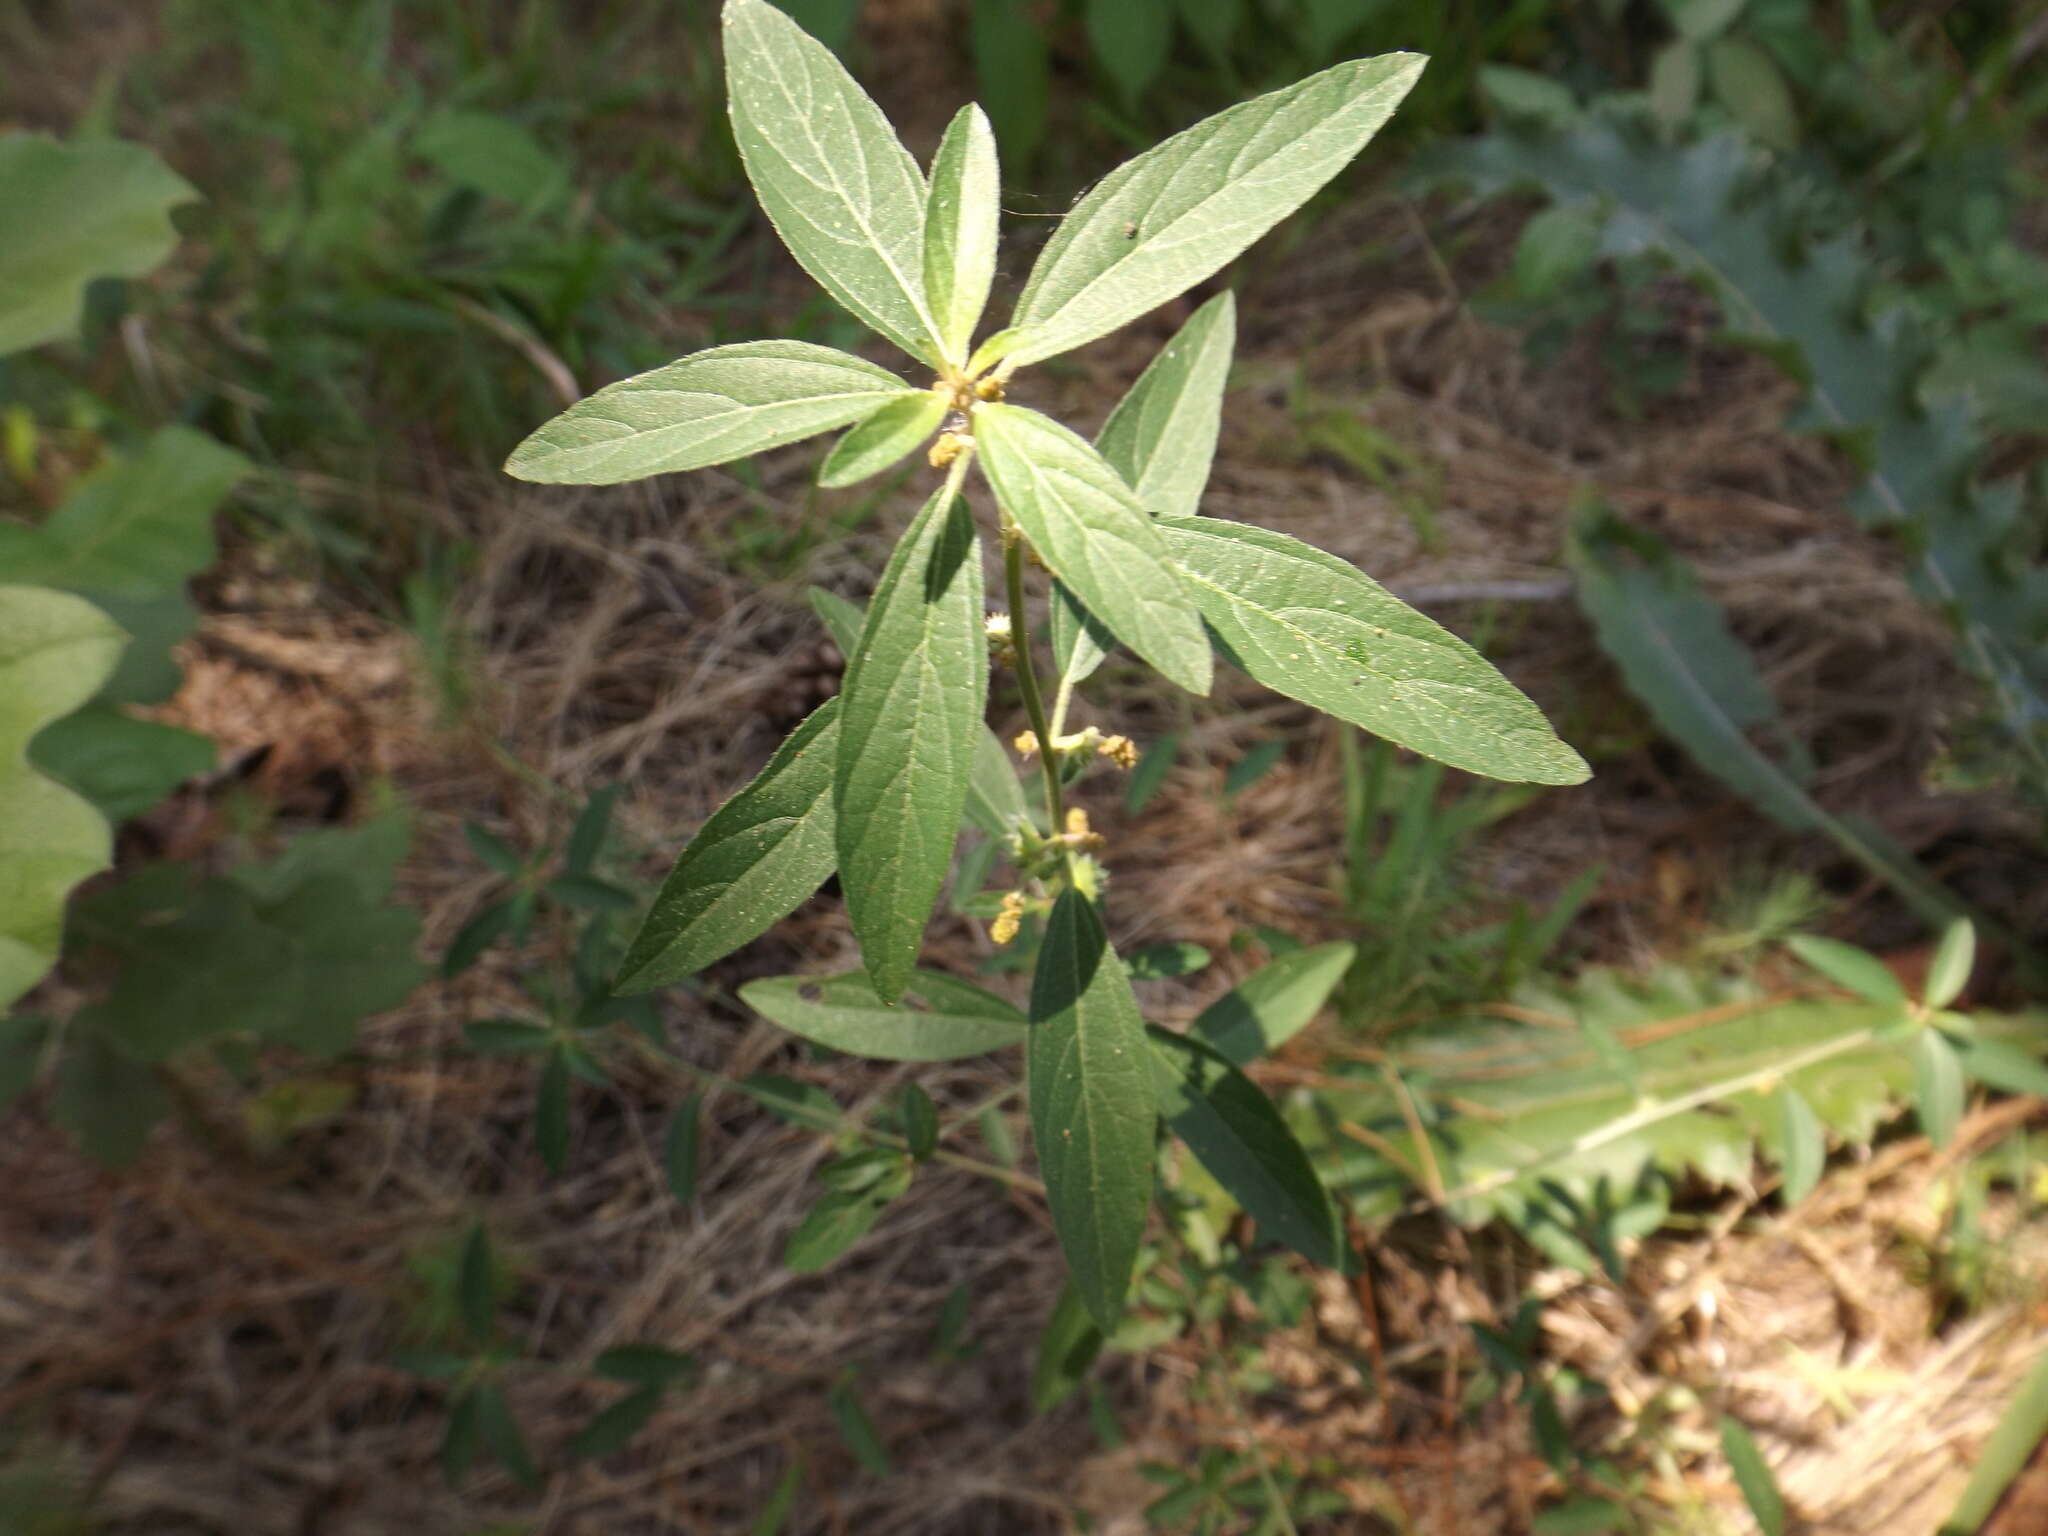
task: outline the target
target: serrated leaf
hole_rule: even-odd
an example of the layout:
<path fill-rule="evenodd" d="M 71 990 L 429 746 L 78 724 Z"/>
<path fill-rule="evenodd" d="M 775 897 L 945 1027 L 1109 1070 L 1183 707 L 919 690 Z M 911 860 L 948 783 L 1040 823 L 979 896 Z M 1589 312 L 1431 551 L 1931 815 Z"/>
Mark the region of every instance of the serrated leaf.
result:
<path fill-rule="evenodd" d="M 1190 1032 L 1217 1051 L 1226 1060 L 1240 1067 L 1276 1050 L 1314 1019 L 1355 958 L 1355 946 L 1340 942 L 1305 948 L 1276 958 L 1206 1008 L 1190 1025 Z"/>
<path fill-rule="evenodd" d="M 926 180 L 879 109 L 828 50 L 764 0 L 727 0 L 723 14 L 728 97 L 735 139 L 756 195 L 786 247 L 822 287 L 865 324 L 916 357 L 936 366 L 944 357 L 922 283 Z"/>
<path fill-rule="evenodd" d="M 0 585 L 0 1011 L 27 992 L 54 964 L 61 945 L 66 897 L 77 884 L 111 864 L 112 834 L 103 815 L 81 796 L 35 771 L 28 759 L 29 744 L 42 729 L 85 704 L 113 673 L 125 639 L 119 628 L 93 605 L 67 594 L 33 587 Z"/>
<path fill-rule="evenodd" d="M 1020 1043 L 1025 1035 L 1025 1017 L 1009 1003 L 968 983 L 936 973 L 917 971 L 909 977 L 899 1005 L 884 1004 L 864 972 L 852 972 L 830 977 L 776 977 L 749 982 L 739 990 L 742 1001 L 779 1026 L 812 1041 L 849 1054 L 894 1061 L 944 1061 L 979 1055 Z"/>
<path fill-rule="evenodd" d="M 1724 1452 L 1746 1503 L 1765 1536 L 1785 1536 L 1787 1521 L 1786 1508 L 1774 1476 L 1746 1428 L 1733 1418 L 1723 1415 L 1720 1425 L 1720 1436 Z"/>
<path fill-rule="evenodd" d="M 1126 163 L 1095 186 L 1062 221 L 1033 268 L 1012 324 L 1023 333 L 1007 357 L 1015 367 L 1065 352 L 1116 329 L 1215 272 L 1313 195 L 1349 162 L 1387 119 L 1418 78 L 1425 60 L 1408 53 L 1346 62 L 1211 117 Z"/>
<path fill-rule="evenodd" d="M 1895 974 L 1877 957 L 1855 946 L 1818 936 L 1799 934 L 1788 938 L 1787 946 L 1803 961 L 1835 984 L 1871 1002 L 1888 1007 L 1903 1007 L 1908 1001 L 1907 993 Z"/>
<path fill-rule="evenodd" d="M 172 208 L 198 199 L 198 194 L 146 147 L 104 138 L 65 144 L 39 135 L 11 134 L 0 138 L 0 205 L 8 209 L 8 234 L 0 250 L 0 355 L 76 334 L 87 283 L 102 277 L 140 277 L 169 256 L 178 238 L 168 215 Z"/>
<path fill-rule="evenodd" d="M 1949 1145 L 1961 1121 L 1965 1105 L 1965 1085 L 1962 1063 L 1955 1049 L 1938 1030 L 1929 1027 L 1919 1032 L 1913 1049 L 1915 1108 L 1922 1130 L 1937 1149 Z"/>
<path fill-rule="evenodd" d="M 1079 1388 L 1105 1341 L 1104 1333 L 1083 1303 L 1072 1279 L 1064 1286 L 1038 1340 L 1029 1392 L 1033 1413 L 1044 1415 Z"/>
<path fill-rule="evenodd" d="M 832 783 L 838 746 L 840 699 L 822 704 L 786 738 L 760 773 L 707 820 L 676 861 L 619 968 L 616 991 L 637 993 L 684 979 L 753 940 L 812 895 L 836 867 Z"/>
<path fill-rule="evenodd" d="M 1087 34 L 1094 53 L 1116 84 L 1127 109 L 1133 109 L 1164 67 L 1172 40 L 1173 14 L 1166 0 L 1088 0 L 1085 16 Z"/>
<path fill-rule="evenodd" d="M 1596 508 L 1574 531 L 1566 547 L 1578 601 L 1593 622 L 1602 647 L 1619 667 L 1629 688 L 1702 767 L 1789 830 L 1822 832 L 1890 885 L 1920 914 L 1943 924 L 1955 915 L 1955 902 L 1914 867 L 1911 860 L 1873 830 L 1822 809 L 1788 770 L 1749 739 L 1748 731 L 1776 721 L 1776 705 L 1752 657 L 1729 631 L 1719 606 L 1700 589 L 1692 573 L 1661 542 Z"/>
<path fill-rule="evenodd" d="M 1263 1232 L 1321 1267 L 1340 1267 L 1343 1261 L 1343 1240 L 1337 1211 L 1307 1155 L 1265 1094 L 1217 1051 L 1200 1040 L 1153 1028 L 1147 1031 L 1152 1046 L 1157 1110 L 1213 1177 L 1259 1225 Z"/>
<path fill-rule="evenodd" d="M 671 1194 L 678 1202 L 687 1205 L 694 1201 L 699 1153 L 698 1146 L 698 1125 L 701 1108 L 701 1096 L 693 1093 L 680 1103 L 671 1118 L 664 1138 L 663 1165 L 666 1181 Z"/>
<path fill-rule="evenodd" d="M 1923 1000 L 1929 1008 L 1937 1010 L 1949 1008 L 1963 992 L 1974 968 L 1976 947 L 1974 926 L 1966 918 L 1958 918 L 1949 924 L 1944 932 L 1929 966 L 1923 992 Z"/>
<path fill-rule="evenodd" d="M 848 430 L 828 455 L 818 474 L 820 486 L 843 489 L 891 468 L 933 436 L 945 418 L 948 406 L 940 396 L 928 390 L 893 398 Z"/>
<path fill-rule="evenodd" d="M 1161 521 L 1168 549 L 1186 573 L 1207 625 L 1239 666 L 1270 688 L 1448 765 L 1508 781 L 1574 785 L 1589 777 L 1583 759 L 1557 737 L 1539 709 L 1476 651 L 1340 559 L 1277 532 L 1208 518 Z"/>
<path fill-rule="evenodd" d="M 852 423 L 896 399 L 922 394 L 888 371 L 852 355 L 808 342 L 773 340 L 723 345 L 605 387 L 539 427 L 512 452 L 504 471 L 524 481 L 555 484 L 612 484 L 709 466 L 790 443 Z"/>
<path fill-rule="evenodd" d="M 1812 1108 L 1796 1089 L 1786 1085 L 1778 1090 L 1779 1119 L 1778 1133 L 1783 1199 L 1788 1207 L 1801 1203 L 1817 1184 L 1825 1165 L 1826 1149 L 1823 1129 Z"/>
<path fill-rule="evenodd" d="M 980 548 L 966 500 L 941 488 L 903 534 L 878 587 L 844 679 L 833 792 L 837 857 L 850 918 L 877 993 L 886 1000 L 897 998 L 910 976 L 925 928 L 946 877 L 969 790 L 978 735 L 983 729 L 988 677 Z"/>
<path fill-rule="evenodd" d="M 1236 317 L 1234 295 L 1225 290 L 1200 307 L 1161 350 L 1115 407 L 1095 439 L 1099 450 L 1149 512 L 1162 517 L 1195 517 L 1211 469 L 1220 428 L 1222 400 L 1234 349 Z"/>
<path fill-rule="evenodd" d="M 605 1408 L 585 1424 L 570 1441 L 566 1449 L 571 1459 L 603 1459 L 621 1452 L 647 1424 L 659 1407 L 662 1395 L 659 1387 L 643 1387 L 628 1394 Z"/>
<path fill-rule="evenodd" d="M 978 105 L 963 106 L 947 129 L 934 158 L 924 220 L 922 255 L 925 290 L 945 356 L 958 364 L 966 361 L 995 273 L 999 219 L 999 173 L 995 140 L 987 118 Z"/>
<path fill-rule="evenodd" d="M 974 427 L 985 470 L 1000 502 L 1050 569 L 1110 632 L 1174 683 L 1198 695 L 1207 693 L 1212 678 L 1209 647 L 1187 585 L 1172 563 L 1158 531 L 1119 476 L 1085 440 L 1038 412 L 992 403 L 977 410 Z"/>
<path fill-rule="evenodd" d="M 1070 888 L 1059 896 L 1048 922 L 1032 982 L 1027 1070 L 1034 1138 L 1056 1231 L 1081 1300 L 1106 1333 L 1116 1324 L 1142 1235 L 1152 1182 L 1154 1095 L 1145 1030 L 1126 976 L 1091 900 Z"/>

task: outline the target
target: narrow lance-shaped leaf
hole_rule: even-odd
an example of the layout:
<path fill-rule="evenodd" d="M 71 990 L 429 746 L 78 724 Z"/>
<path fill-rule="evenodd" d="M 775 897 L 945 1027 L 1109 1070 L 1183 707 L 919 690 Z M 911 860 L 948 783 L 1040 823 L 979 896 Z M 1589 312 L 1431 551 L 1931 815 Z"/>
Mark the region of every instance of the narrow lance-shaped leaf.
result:
<path fill-rule="evenodd" d="M 757 777 L 711 816 L 678 858 L 621 965 L 615 988 L 624 993 L 642 992 L 683 979 L 756 938 L 816 891 L 836 865 L 831 791 L 838 744 L 840 700 L 827 701 L 789 735 Z"/>
<path fill-rule="evenodd" d="M 1149 1028 L 1155 1093 L 1160 1114 L 1211 1174 L 1267 1234 L 1319 1265 L 1336 1268 L 1343 1260 L 1343 1244 L 1337 1211 L 1308 1157 L 1268 1097 L 1216 1050 L 1199 1040 Z"/>
<path fill-rule="evenodd" d="M 805 342 L 774 340 L 720 346 L 605 387 L 540 427 L 516 448 L 504 467 L 514 477 L 540 483 L 613 484 L 663 473 L 698 469 L 793 442 L 857 421 L 892 401 L 920 393 L 888 371 L 845 352 Z"/>
<path fill-rule="evenodd" d="M 1115 642 L 1115 637 L 1085 607 L 1066 585 L 1054 579 L 1051 585 L 1048 608 L 1050 642 L 1056 667 L 1062 680 L 1071 683 L 1079 683 L 1093 674 L 1107 657 Z"/>
<path fill-rule="evenodd" d="M 819 484 L 829 488 L 846 487 L 885 471 L 916 450 L 937 431 L 947 411 L 946 401 L 932 391 L 921 391 L 894 398 L 848 430 L 832 450 L 819 471 Z"/>
<path fill-rule="evenodd" d="M 1928 1026 L 1918 1034 L 1914 1051 L 1915 1106 L 1921 1128 L 1935 1147 L 1945 1147 L 1953 1138 L 1964 1114 L 1966 1093 L 1962 1064 L 1954 1048 L 1939 1030 Z"/>
<path fill-rule="evenodd" d="M 1782 1194 L 1787 1207 L 1800 1204 L 1817 1184 L 1825 1165 L 1826 1151 L 1824 1130 L 1812 1107 L 1797 1089 L 1788 1084 L 1779 1088 L 1778 1153 L 1783 1179 Z"/>
<path fill-rule="evenodd" d="M 1222 399 L 1235 342 L 1235 301 L 1227 290 L 1201 306 L 1168 342 L 1111 413 L 1096 438 L 1097 448 L 1135 493 L 1140 505 L 1160 517 L 1194 517 L 1209 477 L 1220 429 Z"/>
<path fill-rule="evenodd" d="M 943 355 L 922 284 L 926 181 L 880 110 L 828 50 L 764 0 L 727 0 L 723 18 L 731 122 L 749 180 L 782 241 L 811 275 L 860 320 L 913 355 L 935 365 Z"/>
<path fill-rule="evenodd" d="M 1312 1020 L 1356 957 L 1353 945 L 1340 942 L 1306 948 L 1276 958 L 1206 1008 L 1193 1022 L 1190 1032 L 1234 1065 L 1242 1066 L 1277 1049 Z"/>
<path fill-rule="evenodd" d="M 1340 559 L 1275 531 L 1206 518 L 1160 521 L 1167 548 L 1185 572 L 1206 622 L 1236 663 L 1270 688 L 1451 766 L 1509 781 L 1572 785 L 1589 776 L 1583 760 L 1558 738 L 1538 708 L 1471 647 Z"/>
<path fill-rule="evenodd" d="M 26 759 L 27 745 L 42 727 L 84 704 L 111 674 L 126 638 L 110 619 L 80 598 L 40 588 L 0 585 L 0 1010 L 10 1005 L 40 979 L 56 959 L 61 940 L 65 900 L 73 887 L 111 862 L 111 831 L 102 815 L 78 795 L 36 772 Z"/>
<path fill-rule="evenodd" d="M 1093 902 L 1071 888 L 1059 897 L 1050 916 L 1032 981 L 1028 1052 L 1028 1084 L 1034 1136 L 1055 1227 L 1081 1299 L 1105 1332 L 1115 1327 L 1142 1234 L 1152 1179 L 1154 1120 L 1149 1044 L 1126 973 L 1111 947 Z"/>
<path fill-rule="evenodd" d="M 882 1002 L 864 972 L 852 972 L 830 977 L 776 977 L 749 982 L 739 990 L 742 1001 L 773 1022 L 795 1034 L 842 1053 L 893 1061 L 943 1061 L 975 1056 L 1022 1042 L 1025 1035 L 1025 1017 L 1007 1002 L 965 982 L 941 974 L 921 971 L 909 976 L 900 1006 Z"/>
<path fill-rule="evenodd" d="M 1079 346 L 1115 329 L 1211 275 L 1313 195 L 1357 154 L 1412 87 L 1426 61 L 1417 55 L 1397 53 L 1339 64 L 1296 84 L 1215 115 L 1128 162 L 1099 183 L 1065 218 L 1035 265 L 1012 324 L 1020 332 L 1007 355 L 1009 363 L 1021 366 Z"/>
<path fill-rule="evenodd" d="M 992 403 L 975 412 L 975 432 L 984 468 L 1000 502 L 1050 569 L 1110 632 L 1174 683 L 1198 695 L 1208 692 L 1212 675 L 1209 647 L 1189 587 L 1173 564 L 1159 532 L 1117 474 L 1085 440 L 1036 411 Z"/>
<path fill-rule="evenodd" d="M 894 1002 L 910 976 L 924 929 L 945 879 L 969 788 L 977 734 L 983 728 L 988 664 L 980 551 L 966 501 L 941 489 L 917 516 L 896 547 L 873 600 L 844 681 L 834 792 L 838 857 L 852 923 L 879 997 Z"/>
<path fill-rule="evenodd" d="M 935 155 L 926 206 L 923 239 L 923 277 L 944 355 L 955 363 L 965 363 L 995 272 L 999 218 L 999 175 L 994 135 L 980 106 L 969 104 L 954 117 Z"/>

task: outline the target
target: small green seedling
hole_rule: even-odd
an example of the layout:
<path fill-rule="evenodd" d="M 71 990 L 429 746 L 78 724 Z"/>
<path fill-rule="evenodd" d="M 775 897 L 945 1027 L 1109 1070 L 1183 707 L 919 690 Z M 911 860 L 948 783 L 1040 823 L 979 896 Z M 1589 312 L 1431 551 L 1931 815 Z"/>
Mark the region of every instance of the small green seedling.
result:
<path fill-rule="evenodd" d="M 1078 686 L 1118 644 L 1191 693 L 1209 692 L 1214 651 L 1277 691 L 1445 763 L 1506 780 L 1570 785 L 1588 772 L 1533 705 L 1472 649 L 1344 562 L 1277 532 L 1196 515 L 1216 444 L 1235 321 L 1227 291 L 1197 309 L 1090 441 L 1014 399 L 1024 369 L 1102 337 L 1204 281 L 1315 194 L 1375 135 L 1416 81 L 1425 61 L 1407 53 L 1349 61 L 1207 119 L 1112 172 L 1074 206 L 1038 256 L 1008 326 L 981 333 L 997 260 L 999 176 L 993 132 L 979 107 L 962 108 L 924 172 L 831 52 L 763 0 L 727 0 L 723 24 L 732 125 L 756 194 L 788 249 L 835 300 L 930 374 L 918 385 L 855 355 L 792 340 L 725 345 L 602 389 L 530 435 L 506 468 L 531 482 L 609 484 L 716 464 L 845 427 L 820 476 L 832 487 L 871 477 L 921 448 L 944 480 L 904 533 L 852 638 L 842 694 L 812 714 L 685 848 L 618 974 L 623 993 L 679 981 L 755 939 L 837 872 L 866 969 L 846 976 L 753 983 L 747 999 L 782 1026 L 840 1051 L 927 1062 L 1023 1044 L 1039 1166 L 1080 1300 L 1106 1330 L 1119 1313 L 1145 1225 L 1162 1117 L 1265 1230 L 1327 1264 L 1342 1251 L 1334 1208 L 1280 1115 L 1215 1041 L 1148 1030 L 1104 924 L 1104 840 L 1066 794 L 1088 767 L 1139 761 L 1128 738 L 1066 720 Z M 1043 922 L 1027 1012 L 915 964 L 948 872 L 963 820 L 1000 839 L 1016 878 L 993 922 L 998 941 Z M 1009 756 L 985 725 L 992 657 L 1011 671 L 1031 729 L 1016 745 L 1042 781 L 1043 810 L 1029 808 Z M 993 493 L 1007 612 L 986 612 L 980 530 L 963 492 L 976 467 Z M 1027 600 L 1027 558 L 1051 573 L 1047 616 L 1058 687 L 1041 685 Z"/>

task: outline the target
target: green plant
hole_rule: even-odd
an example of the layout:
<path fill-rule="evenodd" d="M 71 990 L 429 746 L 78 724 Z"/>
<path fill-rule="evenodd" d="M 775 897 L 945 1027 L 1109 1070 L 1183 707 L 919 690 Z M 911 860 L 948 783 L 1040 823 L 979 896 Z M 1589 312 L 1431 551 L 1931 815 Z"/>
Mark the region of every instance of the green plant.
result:
<path fill-rule="evenodd" d="M 944 481 L 898 543 L 852 647 L 842 696 L 818 710 L 684 851 L 620 971 L 627 991 L 682 978 L 761 934 L 837 869 L 867 970 L 857 976 L 779 981 L 779 1023 L 838 1048 L 891 1059 L 932 1060 L 1023 1042 L 1039 1166 L 1080 1297 L 1104 1327 L 1118 1314 L 1146 1224 L 1158 1121 L 1165 1118 L 1263 1225 L 1328 1264 L 1342 1249 L 1329 1204 L 1278 1114 L 1230 1058 L 1199 1039 L 1148 1031 L 1101 917 L 1103 840 L 1066 801 L 1068 785 L 1098 757 L 1134 760 L 1125 738 L 1066 724 L 1075 688 L 1115 642 L 1191 693 L 1209 689 L 1212 645 L 1276 690 L 1450 763 L 1508 779 L 1572 784 L 1587 772 L 1532 705 L 1471 649 L 1342 562 L 1278 533 L 1195 516 L 1213 447 L 1230 344 L 1230 299 L 1214 299 L 1148 369 L 1093 444 L 1006 397 L 1022 369 L 1103 336 L 1217 271 L 1338 173 L 1390 115 L 1422 68 L 1412 55 L 1353 61 L 1212 117 L 1117 169 L 1074 207 L 1040 255 L 1008 327 L 975 341 L 994 274 L 998 211 L 995 140 L 979 108 L 961 110 L 925 176 L 877 109 L 827 49 L 762 0 L 729 0 L 723 12 L 733 130 L 758 197 L 793 254 L 837 301 L 937 376 L 921 389 L 860 358 L 810 343 L 770 341 L 716 348 L 606 388 L 534 432 L 507 461 L 512 475 L 551 483 L 610 483 L 705 466 L 845 426 L 820 479 L 851 484 L 930 444 Z M 999 1018 L 996 999 L 948 1008 L 961 985 L 917 971 L 917 953 L 976 787 L 997 768 L 983 748 L 991 647 L 1013 670 L 1044 795 L 1042 817 L 1019 809 L 1016 781 L 982 796 L 1001 811 L 1004 852 L 1016 874 L 994 929 L 1004 940 L 1042 919 L 1028 1012 Z M 1006 615 L 984 615 L 981 546 L 962 490 L 978 462 L 999 506 Z M 1027 554 L 1049 570 L 1059 690 L 1048 712 L 1025 593 Z"/>

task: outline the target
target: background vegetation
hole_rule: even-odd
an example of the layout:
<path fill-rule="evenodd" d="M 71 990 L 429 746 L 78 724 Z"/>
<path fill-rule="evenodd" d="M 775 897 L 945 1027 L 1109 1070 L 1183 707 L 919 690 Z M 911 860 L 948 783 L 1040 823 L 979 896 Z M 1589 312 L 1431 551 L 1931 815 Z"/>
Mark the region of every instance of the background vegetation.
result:
<path fill-rule="evenodd" d="M 1343 57 L 1403 47 L 1434 56 L 1410 105 L 1338 185 L 1190 300 L 1042 371 L 1039 402 L 1090 421 L 1209 292 L 1236 288 L 1243 324 L 1208 511 L 1281 528 L 1352 559 L 1486 649 L 1594 763 L 1588 787 L 1495 786 L 1393 751 L 1229 676 L 1198 706 L 1107 665 L 1103 686 L 1143 758 L 1082 801 L 1115 843 L 1121 912 L 1152 1017 L 1286 1044 L 1256 1066 L 1345 1208 L 1352 1255 L 1317 1268 L 1282 1250 L 1193 1165 L 1165 1168 L 1135 1314 L 1105 1340 L 1063 1285 L 1005 1075 L 972 1061 L 912 1070 L 838 1058 L 777 1031 L 759 978 L 855 963 L 835 892 L 681 989 L 623 1002 L 606 985 L 668 859 L 785 731 L 838 689 L 838 636 L 912 508 L 908 479 L 819 491 L 816 447 L 613 491 L 529 490 L 496 469 L 530 427 L 597 385 L 702 347 L 767 333 L 861 346 L 764 227 L 730 143 L 709 3 L 0 3 L 0 205 L 82 225 L 78 277 L 50 315 L 0 305 L 0 642 L 56 634 L 92 661 L 85 686 L 47 687 L 30 644 L 0 644 L 0 807 L 63 837 L 65 866 L 1 956 L 0 1531 L 1236 1530 L 2030 1532 L 2042 1527 L 2044 1233 L 2044 731 L 2048 30 L 2022 6 L 1897 0 L 970 0 L 792 0 L 927 156 L 961 101 L 983 100 L 1004 146 L 1012 288 L 1052 220 L 1104 168 L 1203 114 Z M 966 845 L 927 965 L 1015 997 L 1019 956 L 988 942 L 987 845 Z"/>

